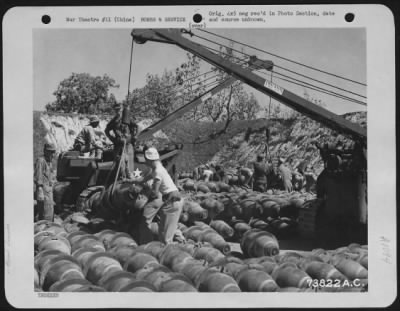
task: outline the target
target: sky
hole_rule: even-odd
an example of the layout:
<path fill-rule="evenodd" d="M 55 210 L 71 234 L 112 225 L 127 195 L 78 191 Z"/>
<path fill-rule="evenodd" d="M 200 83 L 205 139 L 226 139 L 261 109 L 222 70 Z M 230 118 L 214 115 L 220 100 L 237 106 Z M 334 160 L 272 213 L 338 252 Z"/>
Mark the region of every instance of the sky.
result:
<path fill-rule="evenodd" d="M 53 93 L 62 80 L 69 77 L 72 72 L 79 73 L 85 72 L 95 76 L 106 74 L 116 80 L 120 87 L 109 91 L 115 94 L 117 100 L 122 100 L 128 92 L 128 80 L 131 42 L 130 29 L 35 29 L 33 34 L 34 98 L 34 110 L 43 110 L 46 104 L 55 100 Z M 306 28 L 302 29 L 284 28 L 286 29 L 207 29 L 212 32 L 297 62 L 310 66 L 366 84 L 366 34 L 364 29 L 349 28 L 321 29 Z M 157 42 L 134 45 L 131 81 L 130 89 L 144 86 L 147 73 L 162 74 L 164 70 L 174 69 L 186 60 L 186 51 L 176 46 Z M 361 95 L 366 96 L 366 87 L 327 75 L 238 44 L 233 44 L 235 49 L 241 50 L 250 55 L 256 55 L 259 59 L 270 60 L 279 66 Z M 325 103 L 328 110 L 339 114 L 355 111 L 365 111 L 367 107 L 308 89 L 310 97 L 318 99 Z M 276 67 L 276 71 L 357 99 L 366 103 L 367 99 L 331 88 Z M 273 75 L 273 82 L 286 89 L 300 96 L 304 96 L 305 88 L 279 79 Z M 248 86 L 246 90 L 253 92 L 263 108 L 271 101 L 268 96 Z M 226 45 L 229 41 L 195 30 L 194 33 Z M 194 37 L 190 39 L 214 48 L 218 46 Z M 202 61 L 202 72 L 208 71 L 209 65 Z M 270 78 L 269 73 L 265 78 Z M 271 104 L 276 104 L 274 99 Z"/>

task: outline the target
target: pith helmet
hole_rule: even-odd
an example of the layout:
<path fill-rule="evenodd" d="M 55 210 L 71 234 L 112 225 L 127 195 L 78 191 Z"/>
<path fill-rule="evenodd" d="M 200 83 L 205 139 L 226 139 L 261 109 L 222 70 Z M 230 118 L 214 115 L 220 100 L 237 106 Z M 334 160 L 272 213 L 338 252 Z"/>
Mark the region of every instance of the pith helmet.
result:
<path fill-rule="evenodd" d="M 159 160 L 159 154 L 156 148 L 152 147 L 148 148 L 145 152 L 145 158 L 149 160 Z"/>
<path fill-rule="evenodd" d="M 92 116 L 90 117 L 89 118 L 89 122 L 90 124 L 95 123 L 99 123 L 100 121 L 98 117 L 96 116 Z"/>
<path fill-rule="evenodd" d="M 49 151 L 56 151 L 56 147 L 54 143 L 45 143 L 44 146 L 44 150 Z"/>

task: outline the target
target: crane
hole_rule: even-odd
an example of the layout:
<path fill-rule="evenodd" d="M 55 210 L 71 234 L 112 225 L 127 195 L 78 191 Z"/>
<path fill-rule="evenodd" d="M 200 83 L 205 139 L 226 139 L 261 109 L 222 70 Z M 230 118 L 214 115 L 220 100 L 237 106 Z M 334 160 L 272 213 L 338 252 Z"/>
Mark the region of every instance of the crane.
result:
<path fill-rule="evenodd" d="M 249 69 L 233 63 L 217 54 L 210 51 L 200 44 L 194 42 L 182 36 L 182 31 L 178 29 L 133 29 L 131 34 L 136 43 L 143 44 L 148 41 L 151 41 L 177 45 L 213 65 L 223 70 L 237 79 L 242 81 L 269 96 L 320 123 L 331 129 L 336 130 L 344 134 L 350 135 L 353 139 L 364 142 L 366 141 L 366 129 L 354 123 L 349 121 L 338 115 L 303 98 L 278 85 L 255 74 Z"/>
<path fill-rule="evenodd" d="M 324 184 L 323 191 L 316 195 L 325 200 L 322 217 L 315 221 L 321 227 L 325 226 L 322 219 L 330 219 L 339 205 L 344 212 L 345 223 L 355 215 L 358 220 L 352 223 L 365 241 L 367 237 L 366 225 L 367 221 L 367 167 L 366 162 L 367 132 L 365 128 L 305 99 L 286 89 L 252 72 L 250 66 L 246 68 L 232 62 L 211 51 L 204 46 L 182 36 L 183 33 L 189 33 L 185 30 L 173 29 L 133 29 L 131 35 L 134 41 L 140 45 L 150 41 L 162 43 L 173 44 L 197 56 L 212 65 L 224 71 L 233 77 L 260 91 L 287 106 L 333 130 L 348 136 L 354 140 L 356 146 L 351 150 L 336 150 L 329 148 L 320 150 L 325 163 L 325 169 L 317 182 L 317 186 Z M 167 121 L 163 120 L 149 128 L 144 134 L 162 126 L 174 119 L 174 113 L 172 113 Z M 263 62 L 251 56 L 252 66 L 262 66 Z M 350 154 L 350 160 L 345 166 L 341 165 L 343 159 Z M 192 102 L 193 107 L 201 102 L 204 95 Z"/>

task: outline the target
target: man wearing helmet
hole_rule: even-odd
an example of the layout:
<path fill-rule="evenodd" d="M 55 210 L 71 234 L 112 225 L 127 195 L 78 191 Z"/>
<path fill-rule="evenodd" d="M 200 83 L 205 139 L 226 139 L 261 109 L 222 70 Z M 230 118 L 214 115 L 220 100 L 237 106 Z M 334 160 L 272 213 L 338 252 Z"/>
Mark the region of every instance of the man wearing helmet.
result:
<path fill-rule="evenodd" d="M 143 179 L 143 183 L 152 179 L 151 190 L 149 196 L 149 200 L 153 200 L 162 199 L 162 204 L 157 205 L 149 204 L 144 207 L 142 219 L 140 225 L 140 239 L 139 243 L 142 244 L 149 242 L 146 232 L 149 232 L 150 225 L 153 219 L 160 210 L 161 213 L 159 227 L 159 240 L 166 244 L 172 243 L 174 235 L 177 230 L 177 226 L 183 205 L 183 201 L 177 188 L 168 172 L 161 163 L 158 151 L 153 147 L 148 147 L 144 153 L 146 163 L 151 169 L 150 173 Z"/>
<path fill-rule="evenodd" d="M 81 154 L 89 152 L 92 153 L 89 155 L 95 157 L 100 160 L 102 156 L 102 144 L 96 138 L 96 134 L 94 129 L 98 127 L 100 121 L 97 116 L 91 116 L 89 119 L 89 124 L 83 128 L 76 138 L 74 143 L 73 150 L 79 151 Z"/>
<path fill-rule="evenodd" d="M 55 145 L 51 143 L 45 143 L 44 148 L 44 156 L 37 159 L 35 163 L 34 174 L 35 190 L 35 198 L 37 202 L 35 214 L 35 218 L 38 220 L 46 220 L 53 221 L 54 215 L 53 187 L 53 184 L 55 179 L 52 162 L 56 151 Z"/>
<path fill-rule="evenodd" d="M 207 164 L 206 163 L 203 167 L 201 178 L 203 181 L 208 182 L 212 180 L 214 174 L 212 170 L 211 165 Z"/>
<path fill-rule="evenodd" d="M 261 153 L 257 155 L 257 159 L 253 164 L 254 168 L 253 181 L 253 189 L 254 191 L 265 192 L 267 189 L 267 177 L 272 171 L 272 167 L 268 165 L 265 161 L 265 157 L 263 153 Z"/>
<path fill-rule="evenodd" d="M 138 126 L 135 121 L 135 117 L 131 114 L 128 107 L 123 108 L 122 104 L 117 103 L 113 106 L 115 113 L 115 115 L 109 122 L 106 126 L 105 131 L 106 136 L 113 142 L 114 146 L 114 157 L 116 164 L 120 161 L 122 156 L 122 176 L 126 178 L 131 176 L 130 175 L 127 153 L 128 148 L 131 148 L 132 153 L 136 142 L 136 137 L 138 133 Z M 123 155 L 124 143 L 125 145 L 125 152 Z"/>

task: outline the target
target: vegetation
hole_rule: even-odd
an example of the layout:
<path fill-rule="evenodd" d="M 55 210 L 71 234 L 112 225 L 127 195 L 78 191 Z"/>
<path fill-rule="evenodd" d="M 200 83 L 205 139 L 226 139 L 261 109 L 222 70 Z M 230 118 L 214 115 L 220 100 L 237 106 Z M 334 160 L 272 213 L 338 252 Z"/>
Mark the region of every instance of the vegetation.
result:
<path fill-rule="evenodd" d="M 87 73 L 72 73 L 71 76 L 61 81 L 54 93 L 56 100 L 53 102 L 46 105 L 46 110 L 49 112 L 63 112 L 68 113 L 72 112 L 83 113 L 107 113 L 112 111 L 112 105 L 117 101 L 114 95 L 109 93 L 110 88 L 116 88 L 120 86 L 116 84 L 114 79 L 106 75 L 102 77 L 98 76 L 94 77 Z"/>
<path fill-rule="evenodd" d="M 145 87 L 135 89 L 126 97 L 123 103 L 130 106 L 131 110 L 135 112 L 138 119 L 159 119 L 164 117 L 181 106 L 202 95 L 205 91 L 230 77 L 226 72 L 214 67 L 204 76 L 200 66 L 200 59 L 187 52 L 187 59 L 179 66 L 173 70 L 165 70 L 161 75 L 155 74 L 147 74 Z M 86 73 L 73 73 L 71 76 L 61 81 L 54 93 L 56 100 L 45 107 L 48 112 L 81 113 L 112 113 L 112 105 L 117 101 L 113 93 L 109 93 L 110 89 L 119 87 L 113 79 L 107 75 L 94 77 Z M 224 133 L 232 120 L 252 120 L 256 118 L 261 108 L 253 93 L 246 92 L 241 81 L 237 81 L 230 87 L 223 90 L 192 110 L 182 117 L 183 120 L 198 121 L 224 122 L 225 126 L 221 129 Z M 219 52 L 220 56 L 232 62 L 243 65 L 244 60 L 239 59 L 235 54 L 231 43 L 231 47 L 221 48 Z"/>

